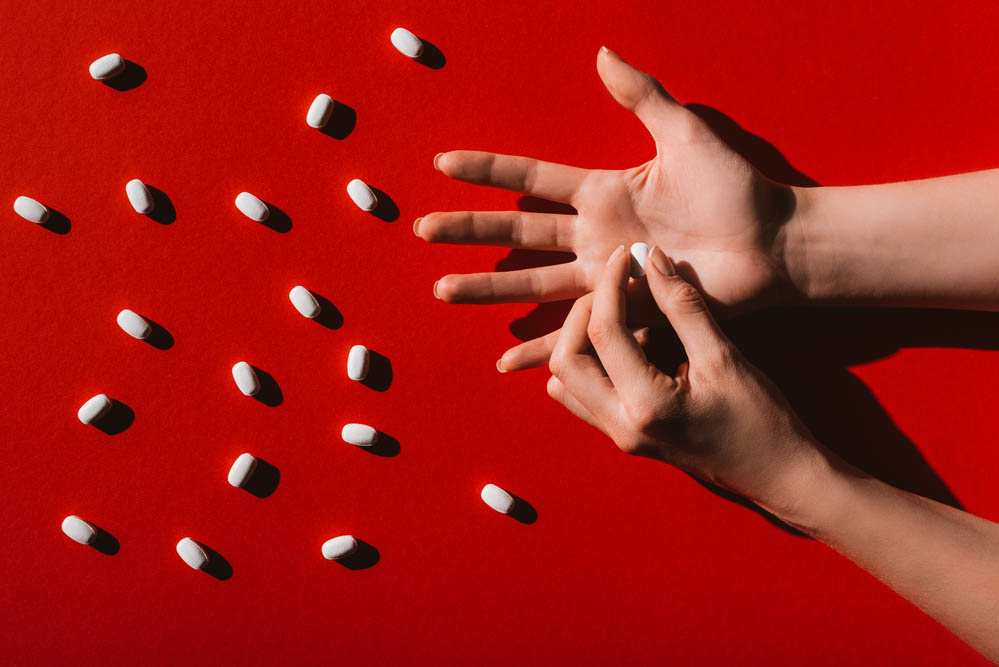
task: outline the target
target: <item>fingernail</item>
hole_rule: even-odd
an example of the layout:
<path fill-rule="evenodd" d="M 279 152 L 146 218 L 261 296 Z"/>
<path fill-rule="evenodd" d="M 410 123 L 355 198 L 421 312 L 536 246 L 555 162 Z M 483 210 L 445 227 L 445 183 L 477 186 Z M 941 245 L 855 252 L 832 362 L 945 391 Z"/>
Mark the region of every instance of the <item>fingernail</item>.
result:
<path fill-rule="evenodd" d="M 503 368 L 501 364 L 501 360 L 497 360 L 496 365 L 497 370 L 501 373 L 506 373 L 507 371 Z"/>
<path fill-rule="evenodd" d="M 438 280 L 439 281 L 435 281 L 433 288 L 434 296 L 438 299 L 440 299 L 440 296 L 438 294 L 437 288 L 440 281 Z"/>
<path fill-rule="evenodd" d="M 610 53 L 610 50 L 605 46 L 601 46 L 600 49 L 601 52 L 606 53 Z"/>
<path fill-rule="evenodd" d="M 602 52 L 618 59 L 620 59 L 620 56 L 605 46 L 602 46 L 601 49 Z"/>
<path fill-rule="evenodd" d="M 413 229 L 414 235 L 419 236 L 419 225 L 423 218 L 421 217 L 415 220 L 413 225 Z"/>
<path fill-rule="evenodd" d="M 675 274 L 675 269 L 672 262 L 659 247 L 654 247 L 650 255 L 651 263 L 658 272 L 665 276 L 670 276 Z"/>
<path fill-rule="evenodd" d="M 445 154 L 443 153 L 438 153 L 434 158 L 433 164 L 434 164 L 435 169 L 440 170 L 439 163 L 440 158 Z"/>
<path fill-rule="evenodd" d="M 612 263 L 625 249 L 624 245 L 619 245 L 613 252 L 608 259 L 607 262 L 608 265 Z"/>

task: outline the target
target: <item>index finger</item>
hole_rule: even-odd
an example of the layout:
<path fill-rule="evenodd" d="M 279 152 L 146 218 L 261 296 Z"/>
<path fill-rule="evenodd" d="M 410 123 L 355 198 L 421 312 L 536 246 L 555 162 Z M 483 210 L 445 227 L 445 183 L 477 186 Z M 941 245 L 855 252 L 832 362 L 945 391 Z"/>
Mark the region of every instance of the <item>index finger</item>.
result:
<path fill-rule="evenodd" d="M 588 172 L 580 168 L 523 157 L 476 151 L 458 150 L 440 154 L 434 158 L 434 166 L 451 178 L 477 184 L 491 186 L 515 191 L 550 200 L 566 203 L 571 202 Z"/>

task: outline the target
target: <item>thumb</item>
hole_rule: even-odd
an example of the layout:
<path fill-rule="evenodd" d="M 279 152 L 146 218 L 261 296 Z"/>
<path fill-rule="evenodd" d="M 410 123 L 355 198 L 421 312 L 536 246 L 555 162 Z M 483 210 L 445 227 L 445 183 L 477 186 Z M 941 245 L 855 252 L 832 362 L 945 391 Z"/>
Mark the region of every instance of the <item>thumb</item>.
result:
<path fill-rule="evenodd" d="M 699 291 L 677 274 L 673 263 L 657 246 L 650 254 L 646 267 L 649 287 L 654 299 L 671 324 L 692 363 L 714 360 L 726 351 L 730 343 L 715 321 Z"/>
<path fill-rule="evenodd" d="M 697 116 L 678 103 L 652 76 L 633 67 L 607 48 L 601 47 L 597 61 L 597 70 L 605 86 L 617 102 L 637 115 L 656 141 L 681 141 L 690 139 L 691 133 L 699 129 L 700 122 Z"/>

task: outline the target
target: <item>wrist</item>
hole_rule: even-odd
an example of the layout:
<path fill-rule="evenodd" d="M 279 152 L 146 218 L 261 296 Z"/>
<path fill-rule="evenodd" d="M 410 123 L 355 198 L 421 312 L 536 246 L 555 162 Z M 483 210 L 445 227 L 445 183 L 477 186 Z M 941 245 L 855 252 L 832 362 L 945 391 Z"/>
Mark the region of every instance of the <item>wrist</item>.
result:
<path fill-rule="evenodd" d="M 822 187 L 791 187 L 795 207 L 782 229 L 781 262 L 784 272 L 783 305 L 806 305 L 814 300 L 816 296 L 817 265 L 821 262 L 820 254 L 823 246 L 818 246 L 810 240 L 815 231 L 819 226 L 817 220 L 821 217 Z"/>

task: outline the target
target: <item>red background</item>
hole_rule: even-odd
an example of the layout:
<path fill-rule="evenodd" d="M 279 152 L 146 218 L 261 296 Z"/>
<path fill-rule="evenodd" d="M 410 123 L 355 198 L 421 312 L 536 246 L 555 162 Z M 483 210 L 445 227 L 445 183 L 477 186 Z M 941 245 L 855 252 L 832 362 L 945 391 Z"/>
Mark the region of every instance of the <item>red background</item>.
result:
<path fill-rule="evenodd" d="M 280 4 L 117 2 L 4 2 L 2 6 L 0 186 L 0 371 L 4 380 L 0 489 L 5 545 L 0 549 L 3 663 L 281 664 L 307 661 L 351 664 L 754 663 L 974 664 L 982 659 L 937 624 L 822 544 L 788 534 L 667 467 L 628 457 L 546 397 L 544 371 L 502 376 L 493 363 L 519 332 L 538 330 L 557 309 L 525 306 L 449 306 L 433 299 L 431 285 L 444 273 L 492 269 L 508 253 L 502 249 L 430 246 L 412 236 L 412 220 L 426 211 L 517 207 L 517 195 L 450 182 L 431 167 L 436 152 L 463 147 L 524 154 L 585 166 L 619 168 L 645 161 L 654 149 L 640 124 L 605 93 L 593 66 L 601 43 L 656 75 L 680 101 L 709 105 L 775 147 L 799 170 L 822 185 L 900 180 L 994 167 L 999 149 L 995 3 L 729 2 L 473 2 L 435 6 L 421 1 Z M 993 470 L 999 462 L 993 400 L 999 326 L 990 314 L 844 312 L 762 313 L 731 325 L 738 341 L 783 386 L 815 431 L 848 457 L 902 485 L 956 501 L 981 516 L 999 518 Z M 228 465 L 247 450 L 280 469 L 278 490 L 264 500 L 226 485 Z M 392 361 L 393 383 L 380 393 L 345 378 L 346 351 L 363 342 Z M 305 126 L 305 111 L 319 91 L 356 109 L 356 128 L 342 141 Z M 116 436 L 79 424 L 75 410 L 100 391 L 134 409 L 134 424 Z M 133 90 L 117 91 L 88 77 L 87 64 L 114 50 L 143 67 L 149 78 Z M 320 557 L 321 542 L 342 532 L 358 535 L 381 553 L 375 566 L 354 572 Z M 241 358 L 272 374 L 284 401 L 274 408 L 238 394 L 229 370 Z M 235 575 L 223 582 L 186 568 L 173 549 L 185 534 L 205 543 L 230 562 Z M 346 421 L 368 422 L 399 439 L 400 454 L 381 458 L 341 442 L 338 429 Z M 123 193 L 132 177 L 166 192 L 177 213 L 164 225 L 133 213 Z M 489 480 L 512 490 L 535 506 L 539 519 L 529 526 L 491 512 L 477 497 Z M 296 315 L 286 294 L 301 283 L 335 303 L 344 325 L 330 330 Z M 344 192 L 350 178 L 364 178 L 394 199 L 402 215 L 389 223 L 357 210 Z M 176 341 L 167 351 L 133 340 L 116 328 L 115 314 L 127 306 L 162 324 Z M 244 218 L 231 203 L 241 189 L 253 192 L 287 212 L 293 227 L 285 235 Z M 387 37 L 400 24 L 440 47 L 447 65 L 431 70 L 396 53 Z M 68 513 L 93 521 L 121 542 L 113 557 L 75 544 L 58 530 Z M 24 193 L 64 213 L 72 228 L 62 235 L 21 220 L 9 206 Z M 793 177 L 764 142 L 746 141 L 743 149 L 774 172 Z"/>

